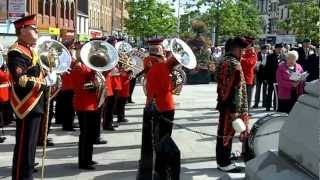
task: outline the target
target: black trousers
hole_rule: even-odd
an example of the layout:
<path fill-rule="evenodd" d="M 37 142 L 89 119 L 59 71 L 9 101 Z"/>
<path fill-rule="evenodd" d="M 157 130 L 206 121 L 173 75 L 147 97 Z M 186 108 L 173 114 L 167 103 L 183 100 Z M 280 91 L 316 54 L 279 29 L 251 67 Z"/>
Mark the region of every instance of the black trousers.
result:
<path fill-rule="evenodd" d="M 42 114 L 32 112 L 26 116 L 23 120 L 17 118 L 16 125 L 16 144 L 14 150 L 13 160 L 12 175 L 12 180 L 33 180 L 32 174 L 34 169 L 34 163 L 37 143 Z"/>
<path fill-rule="evenodd" d="M 248 85 L 247 83 L 246 87 L 247 93 L 247 98 L 248 108 L 248 112 L 250 112 L 252 97 L 252 91 L 254 86 L 252 85 Z"/>
<path fill-rule="evenodd" d="M 116 96 L 108 96 L 106 99 L 103 109 L 103 128 L 112 127 L 113 121 L 113 114 L 115 106 L 116 98 Z"/>
<path fill-rule="evenodd" d="M 272 106 L 273 99 L 272 98 L 274 91 L 274 87 L 273 85 L 274 81 L 272 81 L 268 80 L 267 83 L 267 88 L 266 103 L 266 109 L 270 109 Z"/>
<path fill-rule="evenodd" d="M 175 111 L 173 110 L 169 111 L 167 111 L 161 112 L 159 114 L 159 140 L 160 140 L 165 136 L 167 135 L 171 137 L 173 128 L 173 124 L 165 121 L 169 121 L 173 122 L 174 118 Z"/>
<path fill-rule="evenodd" d="M 125 106 L 128 98 L 126 97 L 118 97 L 117 100 L 117 109 L 116 107 L 117 111 L 117 115 L 118 121 L 120 121 L 124 119 L 125 117 Z"/>
<path fill-rule="evenodd" d="M 57 96 L 56 99 L 56 121 L 62 123 L 62 128 L 65 130 L 69 130 L 73 128 L 74 120 L 75 116 L 75 112 L 73 106 L 73 98 L 74 92 L 71 90 L 67 90 L 65 91 L 60 91 Z"/>
<path fill-rule="evenodd" d="M 79 111 L 81 112 L 77 112 L 77 115 L 79 120 L 80 130 L 79 141 L 79 145 L 78 152 L 79 150 L 78 158 L 78 162 L 79 166 L 87 166 L 92 161 L 93 151 L 93 144 L 95 140 L 96 136 L 96 121 L 99 121 L 100 115 L 99 111 Z"/>
<path fill-rule="evenodd" d="M 101 126 L 102 112 L 101 108 L 99 109 L 98 110 L 99 118 L 93 120 L 95 127 L 95 132 L 94 130 L 95 134 L 94 137 L 95 142 L 100 141 L 101 133 Z"/>
<path fill-rule="evenodd" d="M 217 164 L 222 167 L 227 166 L 231 164 L 230 155 L 231 157 L 232 143 L 232 139 L 231 137 L 227 144 L 226 147 L 223 142 L 223 137 L 221 137 L 225 135 L 224 128 L 225 130 L 225 121 L 231 120 L 223 118 L 226 117 L 224 113 L 226 113 L 227 112 L 220 111 L 219 122 L 218 133 L 217 133 L 219 137 L 217 137 L 216 146 L 216 156 Z"/>
<path fill-rule="evenodd" d="M 39 132 L 38 145 L 43 145 L 44 140 L 45 136 L 45 124 L 46 126 L 45 118 L 45 114 L 44 114 L 41 119 L 40 128 Z M 51 128 L 52 122 L 52 120 L 54 116 L 54 110 L 53 101 L 54 101 L 53 99 L 50 103 L 49 112 L 48 127 L 47 136 L 49 133 Z"/>
<path fill-rule="evenodd" d="M 266 94 L 267 89 L 265 88 L 267 88 L 266 81 L 259 79 L 257 79 L 256 84 L 255 99 L 255 101 L 254 105 L 257 106 L 259 105 L 261 93 L 261 88 L 262 90 L 262 102 L 264 108 L 266 105 L 266 96 L 267 92 Z"/>
<path fill-rule="evenodd" d="M 278 99 L 278 108 L 277 112 L 289 113 L 292 109 L 294 105 L 298 98 L 298 94 L 297 96 L 296 90 L 292 90 L 291 93 L 291 98 L 289 99 Z"/>
<path fill-rule="evenodd" d="M 132 102 L 132 96 L 134 89 L 136 85 L 136 78 L 134 78 L 130 80 L 130 89 L 129 93 L 130 93 L 128 98 L 128 102 Z"/>

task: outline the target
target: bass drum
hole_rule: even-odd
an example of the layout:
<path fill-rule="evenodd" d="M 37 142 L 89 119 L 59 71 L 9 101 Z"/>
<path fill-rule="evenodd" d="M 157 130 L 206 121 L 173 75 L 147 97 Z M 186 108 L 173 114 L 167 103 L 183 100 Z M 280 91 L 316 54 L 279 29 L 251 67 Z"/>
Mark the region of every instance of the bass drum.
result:
<path fill-rule="evenodd" d="M 278 149 L 279 139 L 279 134 L 281 129 L 285 122 L 288 118 L 288 114 L 282 113 L 275 113 L 273 114 L 269 114 L 261 118 L 257 121 L 256 121 L 251 129 L 249 138 L 248 138 L 246 154 L 247 157 L 244 159 L 248 160 L 252 159 L 266 152 L 271 149 L 276 150 Z"/>

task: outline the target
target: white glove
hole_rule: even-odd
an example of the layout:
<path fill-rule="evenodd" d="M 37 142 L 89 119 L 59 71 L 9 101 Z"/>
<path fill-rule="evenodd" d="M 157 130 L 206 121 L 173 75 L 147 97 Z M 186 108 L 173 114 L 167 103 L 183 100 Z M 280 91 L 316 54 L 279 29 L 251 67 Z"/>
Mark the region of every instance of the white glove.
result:
<path fill-rule="evenodd" d="M 51 86 L 55 85 L 57 81 L 57 74 L 53 72 L 51 73 L 50 73 L 45 77 L 46 85 L 50 87 Z"/>

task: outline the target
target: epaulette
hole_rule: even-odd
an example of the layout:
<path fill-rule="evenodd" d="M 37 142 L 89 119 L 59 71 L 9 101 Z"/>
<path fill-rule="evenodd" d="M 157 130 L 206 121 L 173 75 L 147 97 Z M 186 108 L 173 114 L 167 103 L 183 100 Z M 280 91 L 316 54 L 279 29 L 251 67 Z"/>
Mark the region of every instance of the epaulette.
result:
<path fill-rule="evenodd" d="M 17 42 L 15 43 L 9 48 L 8 52 L 13 51 L 15 51 L 23 55 L 24 56 L 25 56 L 31 60 L 32 60 L 33 57 L 31 51 L 27 48 L 26 47 L 21 45 Z"/>

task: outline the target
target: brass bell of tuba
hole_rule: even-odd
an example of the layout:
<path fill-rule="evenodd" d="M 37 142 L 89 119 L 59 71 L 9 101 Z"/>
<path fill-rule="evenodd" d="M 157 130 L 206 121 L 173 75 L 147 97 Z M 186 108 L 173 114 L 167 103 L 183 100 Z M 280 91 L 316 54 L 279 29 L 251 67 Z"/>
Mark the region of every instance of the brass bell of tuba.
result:
<path fill-rule="evenodd" d="M 83 88 L 88 89 L 92 86 L 94 86 L 96 90 L 97 97 L 98 103 L 98 107 L 102 106 L 105 100 L 106 95 L 105 82 L 105 78 L 102 73 L 103 72 L 113 69 L 118 63 L 119 59 L 118 54 L 118 52 L 112 45 L 105 41 L 99 40 L 94 40 L 88 42 L 84 44 L 80 51 L 80 57 L 82 62 L 91 69 L 95 71 L 95 79 L 91 82 L 85 84 Z"/>

